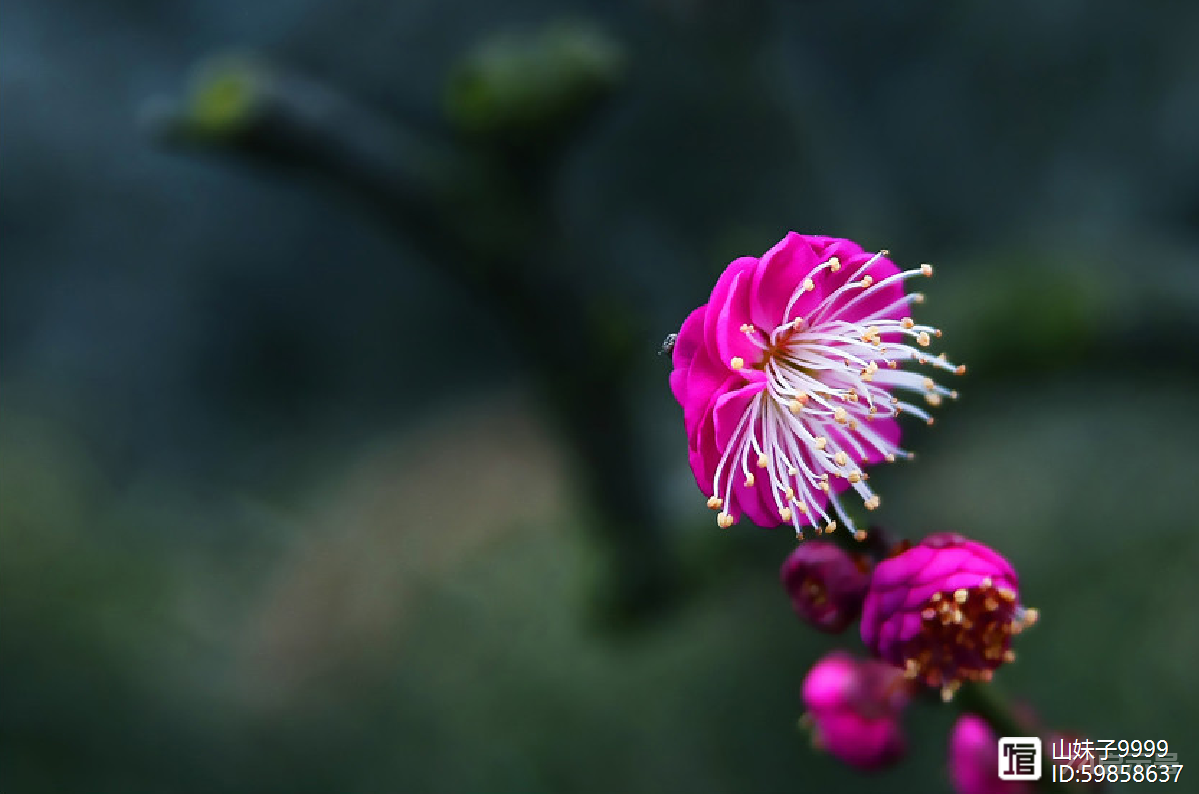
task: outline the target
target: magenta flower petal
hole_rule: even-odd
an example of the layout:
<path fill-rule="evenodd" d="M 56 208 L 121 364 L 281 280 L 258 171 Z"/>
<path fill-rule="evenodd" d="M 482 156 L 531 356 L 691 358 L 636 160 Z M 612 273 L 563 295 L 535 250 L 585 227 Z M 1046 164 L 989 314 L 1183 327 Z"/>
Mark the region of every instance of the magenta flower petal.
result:
<path fill-rule="evenodd" d="M 753 339 L 738 330 L 749 324 L 751 319 L 751 300 L 752 292 L 751 275 L 745 271 L 735 277 L 728 291 L 724 304 L 719 308 L 715 325 L 717 343 L 716 348 L 720 361 L 731 369 L 739 369 L 747 366 L 752 367 L 762 360 L 763 352 Z M 734 360 L 742 361 L 740 365 L 734 366 Z"/>
<path fill-rule="evenodd" d="M 987 547 L 958 535 L 939 534 L 876 565 L 862 609 L 861 634 L 864 644 L 880 658 L 904 670 L 908 677 L 940 688 L 947 699 L 964 680 L 989 680 L 994 670 L 1015 657 L 1010 648 L 1011 637 L 1037 621 L 1037 611 L 1020 606 L 1016 571 L 1003 557 Z"/>
<path fill-rule="evenodd" d="M 840 633 L 859 616 L 869 581 L 869 567 L 864 563 L 860 563 L 847 552 L 836 545 L 827 541 L 813 540 L 799 545 L 789 556 L 782 567 L 780 575 L 797 614 L 815 628 L 828 633 Z"/>
<path fill-rule="evenodd" d="M 861 661 L 844 652 L 838 651 L 827 654 L 809 670 L 802 687 L 802 695 L 805 706 L 809 711 L 822 711 L 839 710 L 846 708 L 855 684 L 857 669 Z"/>
<path fill-rule="evenodd" d="M 848 764 L 867 770 L 879 769 L 895 762 L 902 756 L 906 746 L 899 717 L 908 701 L 908 695 L 902 675 L 894 668 L 874 660 L 858 660 L 842 652 L 833 652 L 816 663 L 806 676 L 803 686 L 803 700 L 807 710 L 805 721 L 810 726 L 814 744 Z"/>
<path fill-rule="evenodd" d="M 790 231 L 785 238 L 763 256 L 760 266 L 755 269 L 752 287 L 753 302 L 751 322 L 758 328 L 775 328 L 791 319 L 783 315 L 796 285 L 801 283 L 820 263 L 810 245 L 805 242 L 803 237 Z M 814 309 L 815 292 L 805 295 L 804 303 L 793 307 L 792 315 Z"/>
<path fill-rule="evenodd" d="M 708 307 L 704 305 L 697 308 L 685 319 L 675 340 L 672 355 L 672 362 L 675 368 L 685 370 L 704 343 L 704 325 Z"/>
<path fill-rule="evenodd" d="M 871 510 L 881 501 L 868 483 L 864 467 L 910 455 L 899 447 L 899 427 L 893 418 L 904 412 L 932 422 L 925 410 L 899 398 L 898 392 L 916 392 L 934 406 L 955 393 L 920 373 L 901 367 L 912 362 L 959 373 L 964 369 L 923 352 L 939 331 L 915 323 L 908 315 L 909 306 L 921 298 L 904 290 L 903 283 L 912 277 L 932 274 L 928 265 L 902 272 L 882 253 L 870 253 L 848 240 L 791 233 L 760 258 L 742 257 L 733 261 L 719 278 L 707 303 L 687 317 L 675 343 L 670 388 L 683 409 L 693 473 L 722 526 L 729 526 L 743 513 L 762 526 L 791 524 L 801 538 L 803 526 L 830 532 L 840 520 L 851 532 L 855 529 L 840 500 L 851 491 Z"/>
<path fill-rule="evenodd" d="M 734 284 L 744 273 L 749 272 L 756 266 L 757 260 L 752 257 L 740 257 L 732 262 L 720 276 L 707 304 L 709 309 L 705 317 L 704 334 L 704 343 L 714 359 L 719 359 L 720 335 L 718 324 L 721 312 L 726 310 L 730 293 Z"/>

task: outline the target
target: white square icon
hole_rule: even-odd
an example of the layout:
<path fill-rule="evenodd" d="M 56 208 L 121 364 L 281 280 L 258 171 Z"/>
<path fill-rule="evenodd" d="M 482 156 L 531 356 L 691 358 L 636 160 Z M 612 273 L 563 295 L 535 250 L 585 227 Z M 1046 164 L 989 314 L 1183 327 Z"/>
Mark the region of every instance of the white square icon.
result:
<path fill-rule="evenodd" d="M 998 746 L 998 775 L 1001 780 L 1022 781 L 1035 781 L 1041 779 L 1042 745 L 1040 737 L 1001 737 Z"/>

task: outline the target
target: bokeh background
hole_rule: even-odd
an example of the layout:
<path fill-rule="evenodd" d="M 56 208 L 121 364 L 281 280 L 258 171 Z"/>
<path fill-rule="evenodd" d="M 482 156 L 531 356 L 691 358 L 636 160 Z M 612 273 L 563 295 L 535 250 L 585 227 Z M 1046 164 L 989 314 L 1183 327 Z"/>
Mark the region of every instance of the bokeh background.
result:
<path fill-rule="evenodd" d="M 1001 549 L 1022 571 L 1024 598 L 1043 614 L 995 685 L 1055 726 L 1100 739 L 1168 739 L 1183 764 L 1199 763 L 1197 667 L 1199 339 L 1199 5 L 1026 0 L 999 3 L 647 0 L 612 3 L 332 0 L 5 0 L 1 24 L 0 375 L 0 789 L 21 792 L 942 792 L 949 709 L 920 705 L 910 716 L 911 755 L 896 770 L 865 778 L 813 750 L 796 727 L 802 674 L 825 649 L 857 640 L 817 636 L 795 620 L 776 574 L 793 541 L 784 531 L 716 528 L 687 471 L 683 430 L 658 349 L 733 255 L 762 253 L 789 229 L 851 237 L 908 265 L 936 264 L 921 318 L 945 328 L 944 349 L 971 368 L 934 428 L 910 428 L 917 461 L 876 472 L 884 523 L 903 535 L 953 528 Z M 298 133 L 273 103 L 304 108 Z"/>

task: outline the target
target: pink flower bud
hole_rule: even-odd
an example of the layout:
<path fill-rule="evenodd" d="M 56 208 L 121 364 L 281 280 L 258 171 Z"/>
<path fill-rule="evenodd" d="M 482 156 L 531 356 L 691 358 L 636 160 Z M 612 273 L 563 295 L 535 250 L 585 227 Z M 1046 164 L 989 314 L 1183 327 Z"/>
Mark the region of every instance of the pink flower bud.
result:
<path fill-rule="evenodd" d="M 903 669 L 908 678 L 942 688 L 942 695 L 948 700 L 964 680 L 990 680 L 993 670 L 1016 657 L 1010 647 L 1011 637 L 1037 621 L 1037 611 L 1020 606 L 1017 572 L 1001 555 L 983 545 L 952 533 L 936 534 L 876 566 L 863 606 L 861 637 L 868 648 L 880 658 Z"/>
<path fill-rule="evenodd" d="M 810 727 L 814 744 L 848 764 L 866 770 L 880 769 L 897 761 L 906 749 L 899 718 L 909 698 L 907 683 L 896 668 L 874 660 L 859 660 L 843 652 L 833 652 L 816 663 L 809 672 L 803 684 L 803 701 L 808 710 L 804 722 Z"/>
<path fill-rule="evenodd" d="M 859 616 L 869 581 L 868 565 L 831 542 L 820 540 L 812 540 L 799 545 L 790 555 L 782 567 L 781 578 L 796 611 L 802 619 L 819 630 L 829 633 L 840 633 Z"/>
<path fill-rule="evenodd" d="M 998 775 L 998 759 L 999 745 L 998 738 L 985 720 L 978 716 L 966 714 L 960 717 L 952 728 L 949 745 L 949 775 L 954 788 L 959 794 L 1032 794 L 1033 790 L 1029 783 L 1018 781 L 1002 781 Z"/>

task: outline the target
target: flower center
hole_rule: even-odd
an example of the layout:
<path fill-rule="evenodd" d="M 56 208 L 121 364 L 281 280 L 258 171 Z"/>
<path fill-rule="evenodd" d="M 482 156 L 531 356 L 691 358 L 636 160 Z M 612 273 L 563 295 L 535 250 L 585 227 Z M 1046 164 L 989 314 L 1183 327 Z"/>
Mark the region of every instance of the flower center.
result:
<path fill-rule="evenodd" d="M 1020 607 L 1015 591 L 995 585 L 989 577 L 975 587 L 934 593 L 921 609 L 921 633 L 907 642 L 901 652 L 905 662 L 905 675 L 911 680 L 921 680 L 929 686 L 941 686 L 944 699 L 949 700 L 963 681 L 989 681 L 995 668 L 1016 658 L 1010 647 L 1011 637 L 1037 622 L 1037 610 Z"/>
<path fill-rule="evenodd" d="M 801 585 L 800 591 L 804 599 L 811 607 L 818 608 L 824 606 L 828 601 L 828 592 L 823 582 L 816 578 L 808 576 L 804 578 Z"/>

